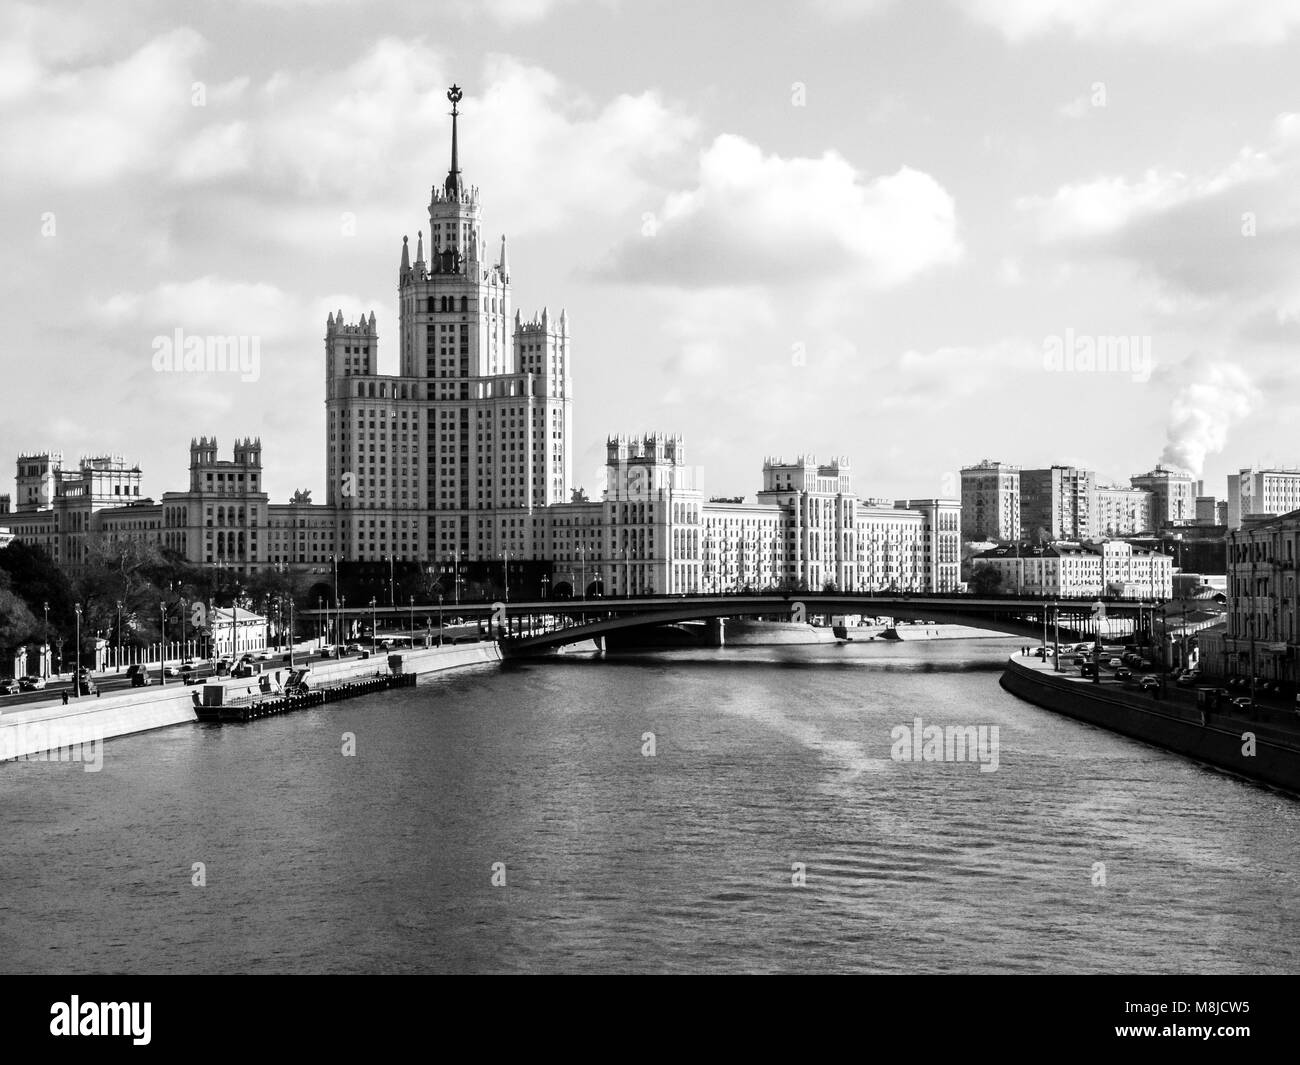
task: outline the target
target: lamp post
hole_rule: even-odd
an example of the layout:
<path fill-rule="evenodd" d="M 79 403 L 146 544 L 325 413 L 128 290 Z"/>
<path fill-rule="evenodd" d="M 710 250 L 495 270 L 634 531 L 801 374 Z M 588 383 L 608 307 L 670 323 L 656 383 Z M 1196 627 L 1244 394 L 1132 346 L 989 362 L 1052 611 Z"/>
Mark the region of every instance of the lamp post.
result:
<path fill-rule="evenodd" d="M 346 596 L 338 598 L 339 620 L 339 648 L 346 644 L 346 640 L 344 630 L 346 623 Z M 341 655 L 342 651 L 336 650 L 336 657 Z"/>
<path fill-rule="evenodd" d="M 324 642 L 325 629 L 324 610 L 324 602 L 323 597 L 318 596 L 318 624 L 319 646 L 323 648 Z"/>
<path fill-rule="evenodd" d="M 166 649 L 166 636 L 165 632 L 166 612 L 166 602 L 160 602 L 160 686 L 165 684 L 166 676 L 165 671 Z"/>
<path fill-rule="evenodd" d="M 505 602 L 509 603 L 509 577 L 508 573 L 509 555 L 508 551 L 502 551 L 503 565 L 504 597 Z"/>
<path fill-rule="evenodd" d="M 414 595 L 409 595 L 409 616 L 410 638 L 410 645 L 412 650 L 414 650 L 414 621 L 413 617 Z"/>
<path fill-rule="evenodd" d="M 376 639 L 377 635 L 377 624 L 376 615 L 377 599 L 373 595 L 369 604 L 372 610 L 372 654 L 376 653 L 377 647 Z"/>
<path fill-rule="evenodd" d="M 117 646 L 115 656 L 115 672 L 120 673 L 121 658 L 122 650 L 122 639 L 121 620 L 123 605 L 121 600 L 116 601 L 117 623 Z"/>
<path fill-rule="evenodd" d="M 295 633 L 294 610 L 294 602 L 292 596 L 289 597 L 289 616 L 290 620 L 289 631 L 289 662 L 291 670 L 295 667 L 294 656 L 294 639 Z"/>
<path fill-rule="evenodd" d="M 82 614 L 82 606 L 78 601 L 75 605 L 76 628 L 75 639 L 76 671 L 74 674 L 74 691 L 77 697 L 81 695 L 80 672 L 80 625 Z"/>
<path fill-rule="evenodd" d="M 441 589 L 438 594 L 438 609 L 439 629 L 438 646 L 443 647 L 443 594 Z"/>

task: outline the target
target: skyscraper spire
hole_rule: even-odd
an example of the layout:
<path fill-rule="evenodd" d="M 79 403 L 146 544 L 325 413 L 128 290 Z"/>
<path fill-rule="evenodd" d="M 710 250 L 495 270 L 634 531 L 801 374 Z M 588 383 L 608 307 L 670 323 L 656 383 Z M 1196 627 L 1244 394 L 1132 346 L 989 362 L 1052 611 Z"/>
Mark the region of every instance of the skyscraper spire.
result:
<path fill-rule="evenodd" d="M 447 92 L 447 97 L 454 107 L 451 113 L 452 121 L 451 164 L 447 178 L 444 184 L 444 190 L 449 198 L 459 199 L 463 190 L 458 160 L 458 131 L 457 126 L 458 110 L 457 106 L 463 95 L 462 90 L 454 84 Z"/>
<path fill-rule="evenodd" d="M 507 255 L 506 238 L 504 233 L 501 238 L 501 244 L 499 268 L 499 273 L 503 278 L 507 278 L 509 274 L 509 269 Z"/>

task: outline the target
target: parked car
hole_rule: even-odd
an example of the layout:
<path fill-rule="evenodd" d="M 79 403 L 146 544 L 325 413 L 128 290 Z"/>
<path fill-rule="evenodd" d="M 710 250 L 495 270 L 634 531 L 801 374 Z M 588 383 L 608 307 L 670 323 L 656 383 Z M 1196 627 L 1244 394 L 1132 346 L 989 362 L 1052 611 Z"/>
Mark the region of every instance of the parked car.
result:
<path fill-rule="evenodd" d="M 1176 685 L 1183 687 L 1193 687 L 1198 681 L 1200 676 L 1199 671 L 1193 670 L 1188 670 L 1176 678 Z"/>
<path fill-rule="evenodd" d="M 126 674 L 130 681 L 132 687 L 146 686 L 152 683 L 152 680 L 147 669 L 144 665 L 138 663 L 134 663 L 129 666 Z"/>
<path fill-rule="evenodd" d="M 1118 669 L 1124 665 L 1121 659 L 1117 657 L 1111 657 L 1107 664 L 1110 669 Z"/>
<path fill-rule="evenodd" d="M 1140 690 L 1145 691 L 1158 690 L 1161 685 L 1159 676 L 1149 674 L 1142 677 L 1139 683 Z"/>
<path fill-rule="evenodd" d="M 1137 664 L 1137 668 L 1144 670 L 1148 670 L 1152 668 L 1152 663 L 1148 660 L 1142 657 Z"/>
<path fill-rule="evenodd" d="M 1097 666 L 1093 663 L 1084 661 L 1080 666 L 1080 672 L 1082 677 L 1094 677 L 1098 675 L 1098 671 Z"/>
<path fill-rule="evenodd" d="M 1254 706 L 1253 700 L 1247 696 L 1240 696 L 1232 699 L 1232 706 L 1237 709 L 1247 711 L 1252 710 Z"/>
<path fill-rule="evenodd" d="M 18 680 L 10 678 L 0 678 L 0 695 L 10 695 L 17 694 L 23 690 Z"/>
<path fill-rule="evenodd" d="M 35 691 L 44 690 L 47 685 L 45 678 L 33 675 L 29 675 L 19 679 L 18 683 L 22 691 Z"/>
<path fill-rule="evenodd" d="M 163 673 L 165 677 L 176 677 L 182 675 L 178 667 L 170 665 L 165 665 L 163 668 Z"/>

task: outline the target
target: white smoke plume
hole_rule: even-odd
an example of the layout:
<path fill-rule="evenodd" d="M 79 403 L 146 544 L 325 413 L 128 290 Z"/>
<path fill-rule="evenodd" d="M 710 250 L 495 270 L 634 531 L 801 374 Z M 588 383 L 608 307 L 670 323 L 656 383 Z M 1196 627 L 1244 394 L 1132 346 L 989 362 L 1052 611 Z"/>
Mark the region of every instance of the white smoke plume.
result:
<path fill-rule="evenodd" d="M 1241 368 L 1222 359 L 1194 356 L 1179 366 L 1178 372 L 1185 382 L 1171 401 L 1167 443 L 1160 458 L 1164 465 L 1183 469 L 1198 478 L 1202 475 L 1206 457 L 1224 450 L 1231 427 L 1250 414 L 1259 402 L 1260 395 L 1250 378 Z"/>

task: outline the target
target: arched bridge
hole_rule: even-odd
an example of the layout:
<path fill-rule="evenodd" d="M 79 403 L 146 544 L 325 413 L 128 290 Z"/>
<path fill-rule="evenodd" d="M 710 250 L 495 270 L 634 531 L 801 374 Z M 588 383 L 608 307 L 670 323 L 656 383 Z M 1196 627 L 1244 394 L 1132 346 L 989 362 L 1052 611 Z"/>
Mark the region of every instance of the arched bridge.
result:
<path fill-rule="evenodd" d="M 661 596 L 483 604 L 456 607 L 459 614 L 485 618 L 507 658 L 543 655 L 564 645 L 594 639 L 618 632 L 682 622 L 738 617 L 805 621 L 817 616 L 856 615 L 885 616 L 901 620 L 923 620 L 938 624 L 963 624 L 1041 640 L 1044 622 L 1075 633 L 1096 632 L 1101 619 L 1131 618 L 1139 628 L 1148 626 L 1158 604 L 1152 601 L 1086 598 L 1049 600 L 1016 596 L 983 597 L 966 595 L 881 595 L 845 593 L 786 594 Z"/>

